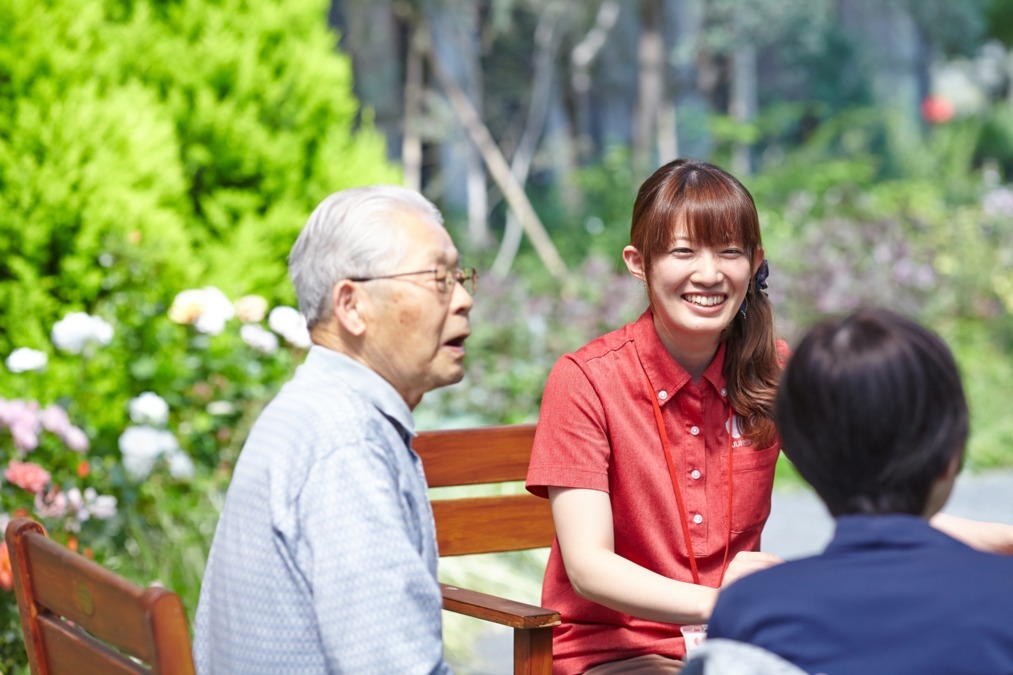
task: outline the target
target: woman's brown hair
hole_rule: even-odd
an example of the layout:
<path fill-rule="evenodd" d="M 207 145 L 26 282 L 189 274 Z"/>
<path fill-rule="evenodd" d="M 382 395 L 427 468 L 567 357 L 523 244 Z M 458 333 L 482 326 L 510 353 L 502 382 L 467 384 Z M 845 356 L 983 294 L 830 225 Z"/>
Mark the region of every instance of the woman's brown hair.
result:
<path fill-rule="evenodd" d="M 762 244 L 756 207 L 751 195 L 739 181 L 726 171 L 707 162 L 677 159 L 659 168 L 641 186 L 634 204 L 631 231 L 631 245 L 641 253 L 646 280 L 655 257 L 670 249 L 674 226 L 684 223 L 691 241 L 706 246 L 718 246 L 733 242 L 743 247 L 750 260 Z M 744 420 L 743 432 L 758 445 L 764 447 L 775 439 L 774 402 L 781 368 L 773 327 L 773 310 L 768 298 L 751 279 L 746 296 L 746 313 L 740 312 L 724 332 L 726 347 L 723 371 L 732 409 Z"/>

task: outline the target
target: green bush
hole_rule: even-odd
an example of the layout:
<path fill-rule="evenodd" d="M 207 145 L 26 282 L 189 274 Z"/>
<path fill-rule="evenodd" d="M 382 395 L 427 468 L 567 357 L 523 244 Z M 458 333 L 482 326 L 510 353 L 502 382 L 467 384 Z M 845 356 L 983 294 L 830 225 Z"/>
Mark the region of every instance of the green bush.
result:
<path fill-rule="evenodd" d="M 399 171 L 386 161 L 383 141 L 352 95 L 350 59 L 335 51 L 336 37 L 326 27 L 327 0 L 251 3 L 240 0 L 0 0 L 0 307 L 0 353 L 9 364 L 0 370 L 0 403 L 25 419 L 29 411 L 58 406 L 91 442 L 84 455 L 42 428 L 37 416 L 24 424 L 43 439 L 34 450 L 17 443 L 6 421 L 0 424 L 0 469 L 31 488 L 2 478 L 1 522 L 21 511 L 40 517 L 56 539 L 79 546 L 110 567 L 143 585 L 158 579 L 181 593 L 188 611 L 193 612 L 208 545 L 233 462 L 251 421 L 300 359 L 303 348 L 286 342 L 269 352 L 271 331 L 259 322 L 228 321 L 220 330 L 203 332 L 167 317 L 178 291 L 218 285 L 231 301 L 256 292 L 268 306 L 293 303 L 285 268 L 287 251 L 311 209 L 327 194 L 350 185 L 399 181 Z M 145 392 L 157 393 L 169 408 L 164 425 L 130 437 L 165 446 L 148 477 L 131 476 L 124 463 L 124 432 L 140 425 L 131 419 L 130 405 Z M 0 595 L 0 673 L 21 669 L 25 660 L 12 595 Z M 111 333 L 75 351 L 58 348 L 54 327 L 69 316 L 102 320 Z M 89 488 L 116 500 L 115 513 L 79 522 L 75 500 Z M 25 357 L 46 362 L 43 368 L 21 369 Z M 9 583 L 0 564 L 0 583 Z"/>
<path fill-rule="evenodd" d="M 397 171 L 385 162 L 382 137 L 361 116 L 352 93 L 349 60 L 334 52 L 335 36 L 326 31 L 324 0 L 300 0 L 280 4 L 193 0 L 171 2 L 64 0 L 54 3 L 1 0 L 0 9 L 0 133 L 0 300 L 13 309 L 0 327 L 0 351 L 44 342 L 45 332 L 65 306 L 86 309 L 112 289 L 107 264 L 126 252 L 145 269 L 148 284 L 165 294 L 197 282 L 216 284 L 232 295 L 256 291 L 278 301 L 291 300 L 283 256 L 311 208 L 328 193 L 351 184 L 397 180 Z"/>

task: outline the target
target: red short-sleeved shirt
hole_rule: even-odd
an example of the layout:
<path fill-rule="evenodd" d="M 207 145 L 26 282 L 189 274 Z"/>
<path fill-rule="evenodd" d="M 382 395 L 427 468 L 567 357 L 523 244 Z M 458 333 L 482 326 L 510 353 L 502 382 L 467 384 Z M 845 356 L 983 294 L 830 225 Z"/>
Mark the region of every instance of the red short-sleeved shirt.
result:
<path fill-rule="evenodd" d="M 642 369 L 646 369 L 662 412 L 687 513 L 701 584 L 718 587 L 728 528 L 728 435 L 729 408 L 722 371 L 724 344 L 698 383 L 667 353 L 654 328 L 650 309 L 635 322 L 599 338 L 557 361 L 546 383 L 526 486 L 535 495 L 547 496 L 547 486 L 597 489 L 609 493 L 613 512 L 616 554 L 670 578 L 693 583 L 678 507 Z M 542 604 L 562 612 L 563 623 L 554 633 L 554 673 L 580 673 L 592 665 L 652 653 L 683 658 L 684 646 L 677 625 L 639 619 L 581 598 L 573 590 L 564 569 L 557 541 L 552 547 L 543 584 Z M 738 433 L 738 423 L 734 423 L 732 447 L 733 491 L 730 560 L 738 551 L 759 549 L 761 529 L 768 516 L 779 441 L 766 448 L 757 448 Z"/>

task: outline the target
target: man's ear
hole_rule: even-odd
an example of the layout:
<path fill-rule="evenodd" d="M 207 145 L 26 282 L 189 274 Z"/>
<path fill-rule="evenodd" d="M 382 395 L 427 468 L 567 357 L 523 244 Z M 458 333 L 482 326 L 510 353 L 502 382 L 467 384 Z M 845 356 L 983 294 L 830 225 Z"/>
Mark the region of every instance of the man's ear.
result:
<path fill-rule="evenodd" d="M 331 292 L 331 307 L 334 318 L 346 333 L 359 337 L 365 332 L 367 323 L 369 298 L 359 285 L 344 278 L 333 286 Z"/>
<path fill-rule="evenodd" d="M 955 480 L 962 468 L 963 452 L 955 452 L 947 467 L 944 477 L 951 480 Z"/>
<path fill-rule="evenodd" d="M 627 245 L 623 250 L 623 259 L 631 275 L 640 280 L 646 282 L 646 273 L 644 267 L 644 259 L 640 251 L 631 245 Z"/>

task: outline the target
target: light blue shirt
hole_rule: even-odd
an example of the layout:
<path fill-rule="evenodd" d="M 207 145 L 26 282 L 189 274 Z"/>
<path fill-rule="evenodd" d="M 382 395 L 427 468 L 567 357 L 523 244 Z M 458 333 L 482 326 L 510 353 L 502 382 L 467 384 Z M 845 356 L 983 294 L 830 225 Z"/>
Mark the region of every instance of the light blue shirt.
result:
<path fill-rule="evenodd" d="M 410 410 L 392 386 L 375 373 L 347 356 L 313 345 L 303 365 L 256 420 L 238 460 L 206 565 L 195 623 L 194 656 L 198 673 L 342 673 L 357 674 L 450 673 L 442 654 L 441 595 L 436 576 L 437 555 L 434 524 L 421 462 L 409 445 L 415 429 Z"/>

